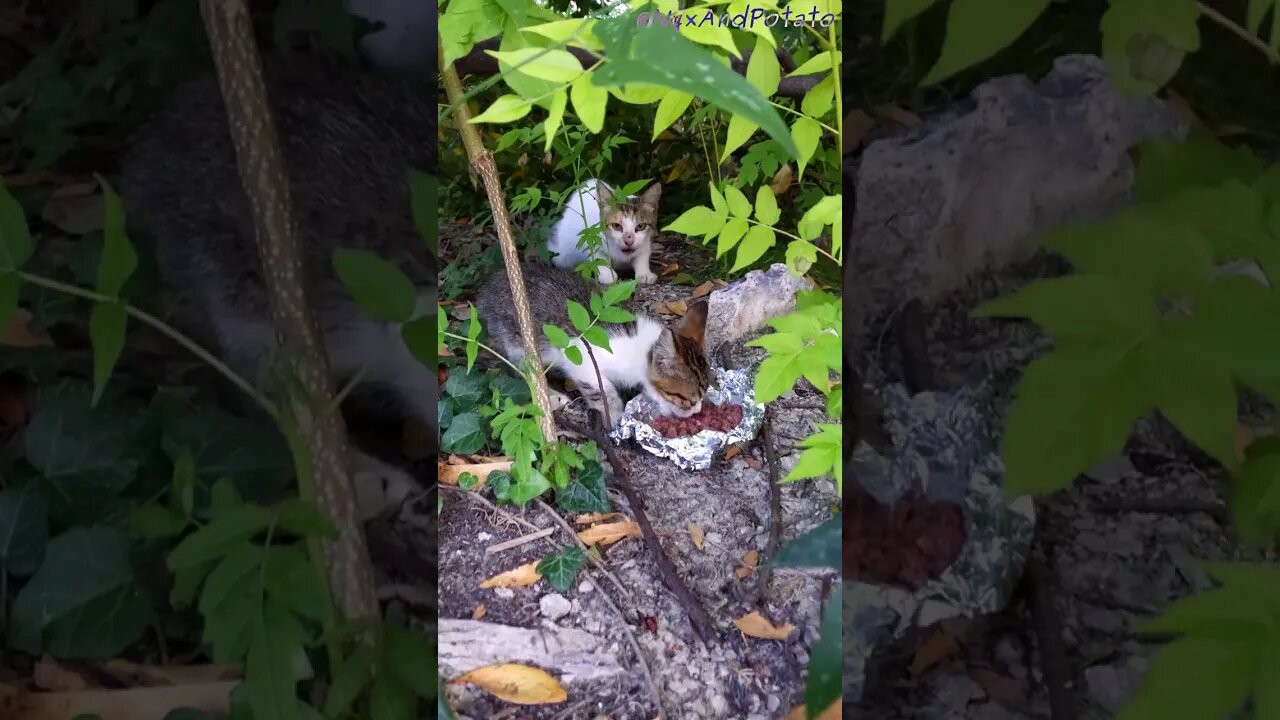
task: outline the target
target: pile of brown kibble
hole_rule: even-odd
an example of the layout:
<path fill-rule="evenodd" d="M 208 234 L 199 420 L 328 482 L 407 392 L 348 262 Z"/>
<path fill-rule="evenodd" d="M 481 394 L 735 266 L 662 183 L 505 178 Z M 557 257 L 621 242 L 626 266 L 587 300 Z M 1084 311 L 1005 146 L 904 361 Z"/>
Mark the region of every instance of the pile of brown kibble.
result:
<path fill-rule="evenodd" d="M 882 504 L 859 488 L 846 489 L 847 498 L 843 542 L 843 563 L 846 576 L 863 582 L 900 587 L 914 591 L 930 580 L 935 579 L 953 563 L 962 551 L 966 537 L 963 514 L 960 506 L 954 503 L 930 501 L 917 492 L 904 496 L 891 506 Z"/>
<path fill-rule="evenodd" d="M 727 432 L 736 427 L 741 422 L 743 415 L 743 406 L 731 404 L 717 405 L 705 401 L 699 413 L 686 418 L 670 417 L 660 417 L 653 420 L 651 425 L 666 438 L 684 437 L 694 435 L 705 429 Z"/>

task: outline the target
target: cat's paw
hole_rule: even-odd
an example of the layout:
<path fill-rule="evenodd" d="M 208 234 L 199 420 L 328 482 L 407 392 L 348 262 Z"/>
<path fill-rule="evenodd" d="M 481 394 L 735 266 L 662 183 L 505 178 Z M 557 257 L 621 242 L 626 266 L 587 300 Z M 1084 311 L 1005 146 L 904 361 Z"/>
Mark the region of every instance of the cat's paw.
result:
<path fill-rule="evenodd" d="M 617 281 L 618 277 L 616 273 L 612 268 L 601 266 L 599 269 L 599 282 L 602 284 L 611 284 Z"/>
<path fill-rule="evenodd" d="M 636 270 L 635 277 L 636 281 L 641 284 L 649 284 L 657 281 L 657 275 L 649 270 Z"/>

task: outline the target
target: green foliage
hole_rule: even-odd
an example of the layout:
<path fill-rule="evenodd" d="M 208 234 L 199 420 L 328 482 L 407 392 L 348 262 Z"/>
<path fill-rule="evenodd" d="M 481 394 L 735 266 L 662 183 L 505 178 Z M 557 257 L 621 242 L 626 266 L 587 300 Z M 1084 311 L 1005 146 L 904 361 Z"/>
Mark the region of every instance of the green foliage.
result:
<path fill-rule="evenodd" d="M 405 322 L 413 318 L 416 302 L 416 291 L 412 282 L 396 265 L 367 251 L 341 248 L 334 251 L 333 264 L 338 277 L 363 310 L 378 319 L 390 322 Z"/>
<path fill-rule="evenodd" d="M 840 568 L 842 552 L 841 537 L 842 530 L 841 517 L 837 515 L 810 531 L 796 538 L 781 548 L 773 563 L 776 567 L 817 567 Z"/>
<path fill-rule="evenodd" d="M 594 460 L 589 460 L 556 494 L 557 505 L 563 510 L 569 512 L 598 513 L 610 512 L 611 508 L 604 479 L 602 466 Z"/>
<path fill-rule="evenodd" d="M 16 576 L 29 576 L 37 570 L 43 557 L 48 539 L 48 505 L 43 495 L 31 483 L 23 486 L 0 490 L 0 574 L 6 573 Z"/>
<path fill-rule="evenodd" d="M 926 85 L 938 82 L 965 68 L 989 57 L 1009 44 L 1027 29 L 1049 4 L 1049 0 L 1029 0 L 1012 4 L 997 0 L 953 0 L 950 8 L 946 38 L 935 65 L 921 82 Z"/>
<path fill-rule="evenodd" d="M 572 587 L 578 573 L 586 561 L 586 553 L 577 545 L 571 545 L 543 558 L 536 567 L 537 572 L 547 579 L 548 583 L 559 592 L 565 592 Z"/>
<path fill-rule="evenodd" d="M 843 583 L 832 583 L 832 591 L 823 610 L 818 642 L 812 648 L 806 680 L 805 693 L 806 719 L 812 720 L 834 703 L 840 700 L 842 688 L 842 606 Z"/>

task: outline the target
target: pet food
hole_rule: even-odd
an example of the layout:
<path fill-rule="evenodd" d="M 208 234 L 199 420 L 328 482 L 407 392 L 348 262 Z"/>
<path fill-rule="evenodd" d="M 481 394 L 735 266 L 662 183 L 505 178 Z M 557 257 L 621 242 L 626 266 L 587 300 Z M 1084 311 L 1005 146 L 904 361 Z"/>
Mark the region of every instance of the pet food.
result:
<path fill-rule="evenodd" d="M 719 405 L 705 402 L 699 413 L 686 418 L 670 417 L 666 416 L 657 418 L 651 423 L 655 430 L 667 438 L 691 436 L 705 429 L 727 432 L 733 429 L 743 420 L 743 409 L 741 405 L 729 404 Z"/>
<path fill-rule="evenodd" d="M 843 558 L 846 575 L 862 582 L 900 587 L 913 591 L 942 574 L 960 555 L 966 536 L 962 509 L 954 503 L 930 501 L 917 493 L 904 496 L 891 506 L 883 505 L 863 491 L 845 489 L 852 499 L 846 511 Z"/>

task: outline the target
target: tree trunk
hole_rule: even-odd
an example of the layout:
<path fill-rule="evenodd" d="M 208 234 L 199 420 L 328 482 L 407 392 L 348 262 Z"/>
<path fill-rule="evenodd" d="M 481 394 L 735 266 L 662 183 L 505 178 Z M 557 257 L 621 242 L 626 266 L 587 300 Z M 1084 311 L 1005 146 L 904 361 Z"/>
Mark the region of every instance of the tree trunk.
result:
<path fill-rule="evenodd" d="M 348 471 L 348 444 L 342 417 L 333 407 L 328 362 L 304 284 L 287 175 L 270 110 L 246 0 L 201 0 L 200 5 L 226 108 L 241 178 L 254 218 L 260 262 L 271 305 L 279 344 L 287 349 L 292 370 L 308 397 L 291 396 L 283 414 L 294 421 L 295 440 L 306 444 L 305 453 L 295 448 L 295 458 L 304 499 L 314 499 L 340 532 L 337 539 L 325 542 L 324 552 L 328 581 L 339 610 L 347 620 L 377 616 L 372 569 Z"/>

